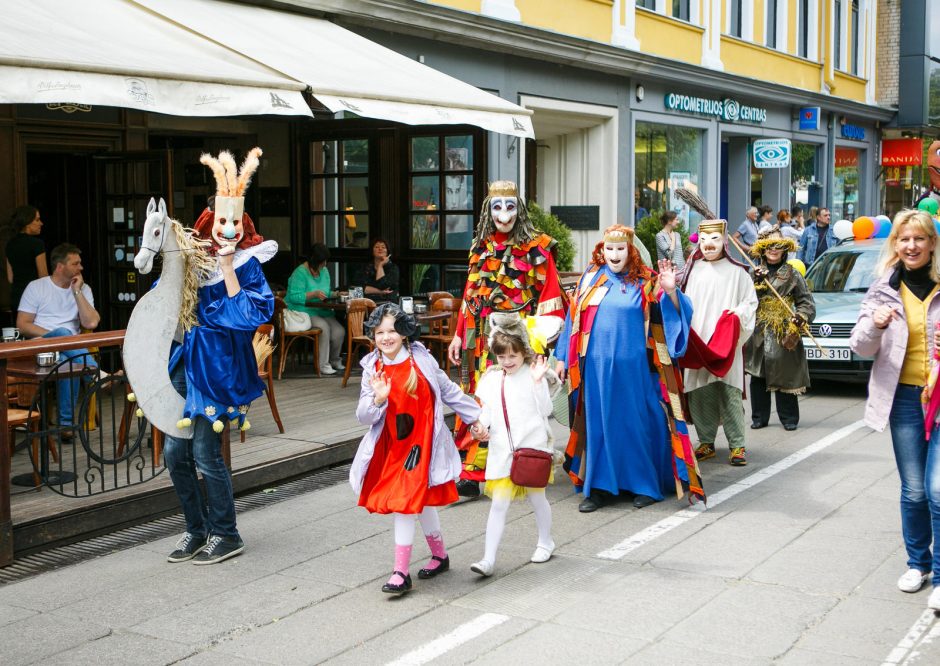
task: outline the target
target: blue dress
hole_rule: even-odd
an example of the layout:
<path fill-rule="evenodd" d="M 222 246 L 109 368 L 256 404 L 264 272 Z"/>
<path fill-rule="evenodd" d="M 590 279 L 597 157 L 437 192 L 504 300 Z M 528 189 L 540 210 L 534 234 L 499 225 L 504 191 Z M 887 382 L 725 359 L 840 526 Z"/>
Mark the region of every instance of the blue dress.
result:
<path fill-rule="evenodd" d="M 606 273 L 608 289 L 594 316 L 585 357 L 579 360 L 586 425 L 584 495 L 589 496 L 593 488 L 616 494 L 626 491 L 660 500 L 675 485 L 670 438 L 658 375 L 649 362 L 641 286 L 623 280 L 605 265 L 591 279 Z M 692 312 L 691 302 L 677 290 L 681 308 L 679 313 L 667 296 L 662 297 L 661 308 L 665 335 L 670 357 L 675 358 L 684 355 Z M 567 365 L 572 312 L 568 313 L 564 328 L 556 347 L 556 357 Z"/>
<path fill-rule="evenodd" d="M 173 348 L 169 365 L 171 373 L 180 360 L 184 363 L 187 387 L 184 417 L 194 419 L 200 416 L 212 421 L 225 417 L 242 425 L 251 402 L 263 393 L 264 385 L 258 376 L 258 368 L 252 344 L 256 327 L 269 321 L 273 315 L 274 298 L 257 258 L 252 257 L 234 270 L 242 290 L 233 297 L 229 297 L 224 281 L 200 287 L 198 293 L 197 315 L 199 324 L 186 332 L 182 345 Z"/>

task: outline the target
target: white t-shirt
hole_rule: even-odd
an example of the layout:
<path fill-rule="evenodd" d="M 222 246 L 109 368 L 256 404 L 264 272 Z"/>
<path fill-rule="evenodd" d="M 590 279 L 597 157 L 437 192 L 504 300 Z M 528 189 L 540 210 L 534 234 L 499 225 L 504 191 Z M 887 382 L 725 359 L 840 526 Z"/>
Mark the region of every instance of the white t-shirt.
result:
<path fill-rule="evenodd" d="M 50 275 L 31 281 L 27 286 L 22 296 L 18 307 L 19 311 L 34 314 L 34 324 L 50 331 L 57 328 L 65 328 L 78 335 L 80 328 L 79 312 L 75 298 L 70 287 L 61 288 L 54 283 Z M 83 284 L 82 293 L 88 302 L 94 307 L 92 291 L 87 284 Z"/>

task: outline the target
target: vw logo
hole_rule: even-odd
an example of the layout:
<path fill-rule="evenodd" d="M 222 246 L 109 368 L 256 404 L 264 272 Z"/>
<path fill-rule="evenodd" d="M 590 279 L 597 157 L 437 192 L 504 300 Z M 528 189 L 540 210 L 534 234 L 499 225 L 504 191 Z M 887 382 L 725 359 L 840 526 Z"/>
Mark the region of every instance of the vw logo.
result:
<path fill-rule="evenodd" d="M 827 324 L 822 324 L 819 328 L 819 335 L 822 337 L 827 337 L 831 336 L 833 331 L 831 326 Z"/>

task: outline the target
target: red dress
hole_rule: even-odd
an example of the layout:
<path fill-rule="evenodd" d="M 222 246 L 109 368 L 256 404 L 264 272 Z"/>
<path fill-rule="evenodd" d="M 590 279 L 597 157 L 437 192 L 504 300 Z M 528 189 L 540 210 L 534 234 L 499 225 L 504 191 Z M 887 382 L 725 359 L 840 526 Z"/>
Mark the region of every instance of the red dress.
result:
<path fill-rule="evenodd" d="M 418 514 L 427 506 L 442 506 L 456 502 L 458 497 L 454 480 L 438 486 L 429 487 L 428 473 L 431 455 L 434 427 L 434 396 L 427 381 L 415 365 L 418 382 L 414 397 L 408 395 L 405 388 L 412 366 L 410 361 L 393 365 L 384 365 L 384 371 L 391 381 L 391 392 L 389 396 L 383 431 L 376 445 L 363 485 L 358 504 L 373 513 L 391 513 Z"/>

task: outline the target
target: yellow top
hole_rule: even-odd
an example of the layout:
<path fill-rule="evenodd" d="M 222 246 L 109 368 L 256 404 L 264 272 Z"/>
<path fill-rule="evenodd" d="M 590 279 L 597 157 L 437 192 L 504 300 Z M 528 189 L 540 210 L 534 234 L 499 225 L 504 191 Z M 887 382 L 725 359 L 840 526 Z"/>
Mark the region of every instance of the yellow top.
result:
<path fill-rule="evenodd" d="M 936 286 L 923 301 L 917 298 L 902 281 L 900 292 L 904 308 L 909 334 L 905 358 L 900 377 L 900 383 L 918 386 L 925 386 L 929 373 L 929 338 L 927 330 L 927 315 L 929 304 L 937 292 Z"/>

